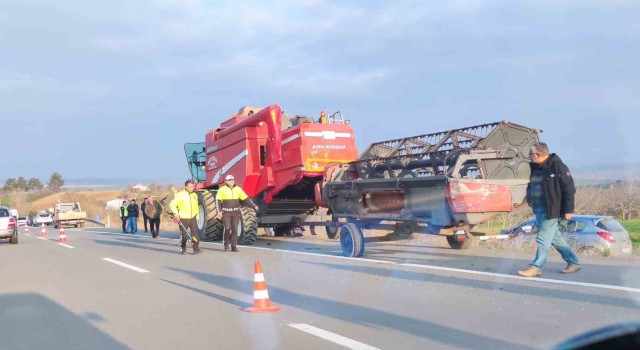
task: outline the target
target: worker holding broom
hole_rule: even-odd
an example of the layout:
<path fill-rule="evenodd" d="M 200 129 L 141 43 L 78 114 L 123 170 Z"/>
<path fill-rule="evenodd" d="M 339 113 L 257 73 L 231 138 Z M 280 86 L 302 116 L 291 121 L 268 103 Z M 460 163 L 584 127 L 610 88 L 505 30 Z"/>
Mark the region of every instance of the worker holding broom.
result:
<path fill-rule="evenodd" d="M 199 207 L 197 194 L 194 192 L 195 188 L 195 183 L 191 180 L 187 180 L 185 183 L 185 189 L 176 193 L 174 198 L 170 203 L 170 208 L 174 214 L 173 222 L 178 223 L 181 233 L 181 254 L 186 254 L 186 244 L 189 239 L 193 245 L 193 253 L 198 254 L 202 252 L 199 248 L 197 221 L 197 216 L 199 212 Z M 188 235 L 187 228 L 191 231 L 191 235 Z"/>

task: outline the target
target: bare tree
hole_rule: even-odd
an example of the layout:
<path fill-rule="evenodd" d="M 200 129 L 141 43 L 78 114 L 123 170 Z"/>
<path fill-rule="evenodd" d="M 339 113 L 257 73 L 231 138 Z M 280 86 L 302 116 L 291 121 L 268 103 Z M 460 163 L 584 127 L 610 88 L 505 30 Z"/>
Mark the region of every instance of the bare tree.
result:
<path fill-rule="evenodd" d="M 626 182 L 616 184 L 610 187 L 608 191 L 607 202 L 609 210 L 609 215 L 613 215 L 623 220 L 630 220 L 632 216 L 640 211 L 640 190 L 635 182 Z"/>
<path fill-rule="evenodd" d="M 574 214 L 606 215 L 608 208 L 607 197 L 609 196 L 607 192 L 603 187 L 595 186 L 584 186 L 576 188 L 575 203 L 575 207 Z"/>

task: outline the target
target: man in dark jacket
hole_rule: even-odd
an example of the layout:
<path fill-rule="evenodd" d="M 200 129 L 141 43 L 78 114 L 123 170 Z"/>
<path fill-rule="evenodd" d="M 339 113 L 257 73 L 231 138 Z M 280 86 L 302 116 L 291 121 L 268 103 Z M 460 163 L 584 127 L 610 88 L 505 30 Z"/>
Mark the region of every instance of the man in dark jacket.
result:
<path fill-rule="evenodd" d="M 128 219 L 129 227 L 131 228 L 131 232 L 129 233 L 137 233 L 137 219 L 139 216 L 139 208 L 137 204 L 135 199 L 132 199 L 129 206 L 127 207 L 128 213 Z"/>
<path fill-rule="evenodd" d="M 149 221 L 150 229 L 153 238 L 158 238 L 159 234 L 160 217 L 162 213 L 162 208 L 159 202 L 153 197 L 148 197 L 145 204 L 145 209 L 143 209 L 143 212 L 147 217 Z"/>
<path fill-rule="evenodd" d="M 145 209 L 147 201 L 147 198 L 144 198 L 143 201 L 140 206 L 140 211 L 142 212 L 143 218 L 144 227 L 145 233 L 148 232 L 148 221 L 149 219 L 147 215 L 146 214 Z"/>
<path fill-rule="evenodd" d="M 536 255 L 529 268 L 518 272 L 521 276 L 530 277 L 536 277 L 542 275 L 542 269 L 547 259 L 549 250 L 552 244 L 568 265 L 562 273 L 572 273 L 578 271 L 581 267 L 577 256 L 566 242 L 560 233 L 559 226 L 562 220 L 568 220 L 572 219 L 575 203 L 575 188 L 573 179 L 568 168 L 556 154 L 549 154 L 548 148 L 545 143 L 538 143 L 531 146 L 529 154 L 531 161 L 530 165 L 531 169 L 530 183 L 527 188 L 527 202 L 532 209 L 536 217 L 538 225 L 538 231 L 536 235 L 537 248 Z"/>

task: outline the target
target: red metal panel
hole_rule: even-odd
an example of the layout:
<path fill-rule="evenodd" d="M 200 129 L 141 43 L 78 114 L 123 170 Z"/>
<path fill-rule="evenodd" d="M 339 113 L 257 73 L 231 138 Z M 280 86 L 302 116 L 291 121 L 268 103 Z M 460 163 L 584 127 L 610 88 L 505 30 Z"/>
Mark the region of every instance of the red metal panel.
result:
<path fill-rule="evenodd" d="M 454 213 L 472 213 L 495 212 L 508 212 L 513 209 L 512 198 L 512 188 L 509 186 L 483 183 L 479 182 L 467 182 L 459 180 L 451 180 L 446 187 L 446 196 L 450 207 Z"/>

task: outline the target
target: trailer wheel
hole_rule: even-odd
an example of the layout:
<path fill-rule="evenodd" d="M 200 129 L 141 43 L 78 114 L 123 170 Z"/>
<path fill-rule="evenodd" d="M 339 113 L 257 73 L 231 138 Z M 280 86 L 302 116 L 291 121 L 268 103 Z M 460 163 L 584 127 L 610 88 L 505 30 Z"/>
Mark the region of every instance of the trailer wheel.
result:
<path fill-rule="evenodd" d="M 364 237 L 361 229 L 354 223 L 348 223 L 340 227 L 340 241 L 342 250 L 344 256 L 351 257 L 360 257 L 363 255 L 365 246 Z"/>
<path fill-rule="evenodd" d="M 451 236 L 446 236 L 447 241 L 451 248 L 454 249 L 467 249 L 471 247 L 474 239 L 466 237 L 467 238 L 463 241 L 458 241 L 457 235 L 453 235 Z"/>
<path fill-rule="evenodd" d="M 238 243 L 242 245 L 251 245 L 255 243 L 257 236 L 258 226 L 256 212 L 251 208 L 242 207 L 240 211 L 241 211 L 240 226 L 238 230 L 239 237 L 238 238 Z"/>
<path fill-rule="evenodd" d="M 215 201 L 215 197 L 213 193 L 208 191 L 198 192 L 199 209 L 198 224 L 198 234 L 201 241 L 219 241 L 223 239 L 224 228 L 222 222 L 216 218 L 217 212 Z"/>

